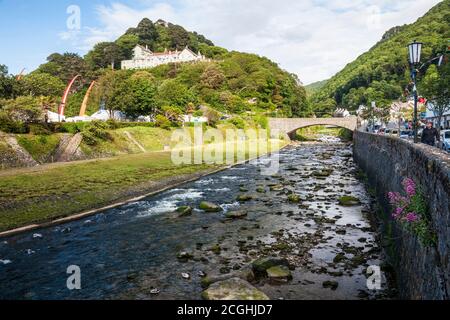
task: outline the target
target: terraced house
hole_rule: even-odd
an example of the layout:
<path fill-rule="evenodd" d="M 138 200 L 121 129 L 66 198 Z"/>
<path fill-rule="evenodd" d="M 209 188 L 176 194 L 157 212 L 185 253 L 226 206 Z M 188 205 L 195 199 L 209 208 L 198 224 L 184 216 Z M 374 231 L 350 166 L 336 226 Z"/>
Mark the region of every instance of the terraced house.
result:
<path fill-rule="evenodd" d="M 181 51 L 166 51 L 162 53 L 154 53 L 146 47 L 140 46 L 142 45 L 137 45 L 133 50 L 133 60 L 126 60 L 122 61 L 121 66 L 122 69 L 139 69 L 152 68 L 160 65 L 172 63 L 179 63 L 188 62 L 203 61 L 207 60 L 200 52 L 196 54 L 187 47 Z"/>

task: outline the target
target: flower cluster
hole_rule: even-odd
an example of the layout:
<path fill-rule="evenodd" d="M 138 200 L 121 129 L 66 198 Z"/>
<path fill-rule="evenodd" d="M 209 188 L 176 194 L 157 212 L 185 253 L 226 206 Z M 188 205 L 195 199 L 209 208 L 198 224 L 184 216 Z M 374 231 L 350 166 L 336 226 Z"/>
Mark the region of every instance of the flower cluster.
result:
<path fill-rule="evenodd" d="M 403 222 L 412 223 L 418 222 L 420 219 L 420 215 L 411 208 L 412 200 L 417 194 L 417 190 L 415 182 L 411 178 L 406 178 L 402 183 L 406 196 L 404 196 L 397 192 L 389 192 L 388 196 L 390 203 L 394 208 L 393 214 L 392 215 L 395 220 Z"/>
<path fill-rule="evenodd" d="M 436 233 L 432 230 L 427 202 L 420 186 L 417 186 L 414 180 L 407 177 L 402 183 L 404 194 L 396 192 L 390 192 L 388 195 L 389 201 L 393 208 L 392 217 L 399 222 L 418 237 L 424 245 L 435 245 L 437 240 Z"/>

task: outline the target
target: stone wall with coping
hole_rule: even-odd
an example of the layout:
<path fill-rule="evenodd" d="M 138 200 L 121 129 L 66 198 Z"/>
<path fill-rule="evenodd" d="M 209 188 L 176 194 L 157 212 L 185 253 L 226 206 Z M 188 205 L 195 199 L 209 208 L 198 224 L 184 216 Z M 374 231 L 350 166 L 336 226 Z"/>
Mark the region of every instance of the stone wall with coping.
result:
<path fill-rule="evenodd" d="M 354 157 L 360 168 L 367 174 L 370 185 L 376 189 L 377 195 L 382 208 L 378 218 L 381 223 L 383 243 L 386 247 L 389 259 L 395 269 L 401 299 L 450 299 L 450 155 L 438 149 L 420 144 L 415 145 L 409 142 L 397 138 L 377 135 L 355 131 L 354 136 Z M 389 204 L 387 196 L 388 191 L 402 192 L 402 180 L 407 177 L 413 178 L 421 187 L 427 199 L 431 216 L 431 225 L 437 235 L 437 247 L 424 247 L 416 236 L 407 231 L 391 218 L 392 209 Z"/>

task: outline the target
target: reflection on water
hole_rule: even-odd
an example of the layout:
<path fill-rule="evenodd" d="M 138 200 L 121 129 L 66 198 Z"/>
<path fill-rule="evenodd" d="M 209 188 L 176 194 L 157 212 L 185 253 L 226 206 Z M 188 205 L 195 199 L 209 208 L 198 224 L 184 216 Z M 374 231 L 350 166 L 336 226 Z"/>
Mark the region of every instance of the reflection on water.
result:
<path fill-rule="evenodd" d="M 210 275 L 228 274 L 243 268 L 256 258 L 269 255 L 284 256 L 295 268 L 292 282 L 283 286 L 274 286 L 263 281 L 253 284 L 275 299 L 335 299 L 386 298 L 392 294 L 385 278 L 382 291 L 374 292 L 367 291 L 365 270 L 369 265 L 382 263 L 382 255 L 367 219 L 371 202 L 363 185 L 357 181 L 349 147 L 335 142 L 328 144 L 291 146 L 280 153 L 280 173 L 273 176 L 261 176 L 255 161 L 227 170 L 138 202 L 131 203 L 82 220 L 12 237 L 0 242 L 0 299 L 95 299 L 118 298 L 147 299 L 199 299 L 202 289 L 200 283 L 203 273 Z M 225 210 L 221 213 L 206 213 L 195 209 L 192 216 L 180 218 L 172 212 L 180 206 L 187 205 L 197 208 L 200 202 L 205 200 L 216 203 Z M 81 267 L 82 291 L 70 291 L 66 288 L 67 268 L 70 264 Z M 362 206 L 342 207 L 337 204 L 338 197 L 349 194 L 361 199 Z M 225 219 L 224 212 L 242 210 L 248 213 L 247 218 L 233 221 Z M 185 264 L 175 258 L 182 249 L 191 252 L 194 258 Z M 323 282 L 328 280 L 338 281 L 339 287 L 335 290 L 323 287 Z M 251 201 L 240 203 L 236 198 L 244 193 L 254 197 Z M 300 195 L 300 203 L 289 203 L 288 196 L 293 193 Z M 315 172 L 331 168 L 329 175 L 320 176 Z M 219 254 L 210 249 L 217 244 L 221 249 Z M 189 273 L 190 280 L 183 279 L 181 273 Z"/>

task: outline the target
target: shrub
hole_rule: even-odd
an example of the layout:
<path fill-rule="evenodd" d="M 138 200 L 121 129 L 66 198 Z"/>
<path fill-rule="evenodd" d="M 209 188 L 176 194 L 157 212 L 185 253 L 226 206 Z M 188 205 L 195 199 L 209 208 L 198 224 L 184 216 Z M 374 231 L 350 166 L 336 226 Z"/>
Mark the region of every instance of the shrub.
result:
<path fill-rule="evenodd" d="M 17 121 L 10 119 L 6 113 L 0 111 L 0 131 L 2 131 L 6 133 L 14 133 L 19 134 L 28 133 L 28 127 L 25 123 Z"/>
<path fill-rule="evenodd" d="M 83 141 L 87 144 L 92 146 L 97 144 L 101 140 L 105 141 L 113 139 L 112 135 L 108 132 L 109 127 L 107 123 L 99 121 L 95 121 L 90 123 L 83 129 L 82 133 L 83 137 Z"/>
<path fill-rule="evenodd" d="M 29 127 L 29 133 L 35 135 L 50 135 L 51 133 L 51 132 L 48 127 L 44 124 L 30 124 Z"/>
<path fill-rule="evenodd" d="M 267 129 L 269 126 L 269 122 L 267 117 L 263 115 L 258 115 L 260 116 L 256 116 L 255 119 L 256 123 L 263 129 Z"/>
<path fill-rule="evenodd" d="M 157 115 L 156 118 L 156 126 L 166 130 L 170 129 L 171 125 L 172 125 L 171 121 L 164 116 L 162 115 Z"/>
<path fill-rule="evenodd" d="M 234 119 L 230 119 L 229 122 L 234 125 L 237 129 L 244 129 L 245 127 L 245 123 L 243 119 L 239 118 L 232 118 Z"/>

